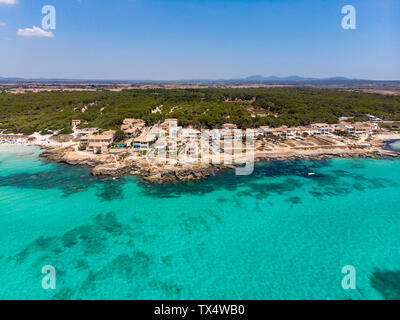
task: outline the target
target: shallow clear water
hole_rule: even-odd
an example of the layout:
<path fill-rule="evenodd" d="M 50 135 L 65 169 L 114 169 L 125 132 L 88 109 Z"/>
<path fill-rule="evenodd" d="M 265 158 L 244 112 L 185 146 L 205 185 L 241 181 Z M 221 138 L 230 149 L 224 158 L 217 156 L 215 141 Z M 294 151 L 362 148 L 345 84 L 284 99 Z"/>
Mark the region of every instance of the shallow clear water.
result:
<path fill-rule="evenodd" d="M 173 184 L 158 186 L 146 184 L 133 177 L 125 177 L 119 180 L 104 180 L 91 177 L 88 168 L 46 163 L 37 159 L 41 150 L 25 147 L 0 147 L 0 299 L 383 299 L 400 298 L 400 200 L 400 160 L 340 159 L 316 161 L 269 162 L 257 164 L 255 173 L 248 177 L 236 177 L 233 172 L 225 172 L 202 182 Z M 50 264 L 57 269 L 57 290 L 43 290 L 41 268 Z M 352 264 L 357 270 L 357 290 L 346 291 L 342 287 L 342 268 Z M 317 174 L 309 177 L 309 171 Z"/>
<path fill-rule="evenodd" d="M 400 152 L 400 141 L 392 141 L 394 142 L 390 142 L 388 145 L 389 148 L 395 151 L 396 151 Z"/>

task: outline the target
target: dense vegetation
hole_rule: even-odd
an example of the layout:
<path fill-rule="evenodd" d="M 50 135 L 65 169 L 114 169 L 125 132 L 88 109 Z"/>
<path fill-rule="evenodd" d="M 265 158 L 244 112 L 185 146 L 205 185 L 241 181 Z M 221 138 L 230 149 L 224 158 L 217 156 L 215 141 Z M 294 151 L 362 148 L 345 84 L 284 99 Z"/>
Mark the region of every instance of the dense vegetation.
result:
<path fill-rule="evenodd" d="M 359 92 L 328 89 L 288 88 L 264 88 L 230 89 L 209 88 L 205 89 L 182 89 L 168 90 L 160 89 L 138 90 L 128 90 L 119 92 L 105 91 L 80 91 L 68 92 L 62 91 L 16 94 L 0 93 L 0 129 L 9 132 L 30 134 L 36 131 L 43 132 L 54 131 L 71 132 L 71 119 L 81 119 L 88 123 L 81 126 L 98 127 L 105 129 L 117 129 L 126 117 L 144 118 L 150 125 L 168 118 L 178 118 L 181 125 L 190 125 L 212 128 L 227 122 L 235 123 L 244 128 L 267 125 L 276 127 L 285 124 L 290 126 L 305 125 L 317 122 L 337 123 L 339 116 L 352 116 L 356 120 L 366 120 L 366 114 L 370 113 L 388 120 L 400 120 L 400 96 L 389 96 Z"/>

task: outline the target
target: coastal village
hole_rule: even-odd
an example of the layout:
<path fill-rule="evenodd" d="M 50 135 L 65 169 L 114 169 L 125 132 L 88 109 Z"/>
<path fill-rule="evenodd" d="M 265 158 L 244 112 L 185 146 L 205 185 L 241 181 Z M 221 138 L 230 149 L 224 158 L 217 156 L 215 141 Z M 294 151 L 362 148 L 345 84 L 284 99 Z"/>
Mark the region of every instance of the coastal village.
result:
<path fill-rule="evenodd" d="M 124 119 L 120 130 L 125 134 L 122 142 L 114 144 L 116 132 L 112 130 L 102 132 L 99 134 L 87 135 L 80 137 L 79 141 L 80 151 L 84 150 L 98 154 L 103 153 L 107 153 L 112 144 L 118 148 L 126 148 L 132 151 L 149 151 L 153 145 L 155 150 L 167 150 L 172 152 L 176 152 L 181 149 L 189 154 L 194 155 L 196 150 L 200 147 L 200 141 L 205 141 L 219 153 L 224 152 L 222 147 L 226 141 L 232 141 L 240 139 L 242 141 L 247 138 L 261 140 L 265 138 L 274 139 L 276 143 L 280 141 L 295 139 L 304 140 L 308 137 L 314 137 L 329 136 L 333 138 L 343 137 L 362 138 L 367 138 L 380 132 L 379 123 L 384 122 L 380 119 L 370 115 L 370 121 L 351 123 L 348 118 L 342 118 L 339 124 L 331 124 L 318 123 L 303 127 L 291 127 L 283 126 L 278 128 L 262 127 L 255 129 L 239 130 L 235 124 L 225 123 L 221 129 L 207 130 L 199 130 L 191 127 L 185 128 L 178 126 L 178 119 L 167 119 L 161 124 L 149 127 L 146 126 L 146 122 L 141 119 Z M 80 120 L 73 120 L 72 124 L 74 128 L 81 124 Z"/>
<path fill-rule="evenodd" d="M 306 149 L 320 148 L 324 146 L 341 147 L 352 145 L 354 147 L 373 147 L 373 138 L 384 131 L 379 127 L 383 120 L 368 114 L 369 121 L 352 123 L 350 118 L 341 118 L 339 124 L 318 123 L 302 127 L 290 127 L 284 126 L 276 128 L 263 127 L 244 130 L 238 129 L 237 125 L 230 123 L 224 123 L 220 129 L 206 130 L 201 130 L 191 127 L 184 128 L 178 125 L 178 119 L 166 119 L 163 123 L 152 126 L 146 126 L 146 122 L 141 119 L 124 119 L 121 128 L 123 135 L 116 143 L 116 131 L 105 131 L 98 134 L 86 135 L 79 138 L 78 150 L 98 154 L 105 154 L 124 150 L 154 156 L 167 156 L 173 159 L 180 155 L 186 159 L 190 158 L 199 159 L 205 154 L 217 156 L 236 155 L 248 152 L 250 147 L 252 152 L 266 152 L 278 149 L 291 148 Z M 81 124 L 79 120 L 72 120 L 73 127 Z"/>
<path fill-rule="evenodd" d="M 384 149 L 384 142 L 395 139 L 400 139 L 398 132 L 384 129 L 384 120 L 369 114 L 366 122 L 353 122 L 351 118 L 341 117 L 338 124 L 317 123 L 300 127 L 283 126 L 278 128 L 264 127 L 242 130 L 232 123 L 225 123 L 218 129 L 200 130 L 196 128 L 179 126 L 179 119 L 167 119 L 163 122 L 150 126 L 142 119 L 128 118 L 123 120 L 120 129 L 104 131 L 96 128 L 85 128 L 82 120 L 72 120 L 73 134 L 56 140 L 36 134 L 29 137 L 0 136 L 0 144 L 18 144 L 39 145 L 46 149 L 41 158 L 76 165 L 88 165 L 93 167 L 92 174 L 98 176 L 111 176 L 116 177 L 127 174 L 139 175 L 152 182 L 160 182 L 180 180 L 196 180 L 212 174 L 221 169 L 232 168 L 257 160 L 320 159 L 335 157 L 367 157 L 398 156 L 397 152 Z"/>

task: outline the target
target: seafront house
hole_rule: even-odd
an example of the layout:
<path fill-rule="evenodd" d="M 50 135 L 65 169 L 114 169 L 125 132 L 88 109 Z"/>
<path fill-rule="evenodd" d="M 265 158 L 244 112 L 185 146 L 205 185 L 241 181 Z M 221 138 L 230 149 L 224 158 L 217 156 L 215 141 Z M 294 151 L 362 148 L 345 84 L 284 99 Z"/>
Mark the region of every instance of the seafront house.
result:
<path fill-rule="evenodd" d="M 339 134 L 347 131 L 346 125 L 342 123 L 344 122 L 342 121 L 341 123 L 337 124 L 332 124 L 331 126 L 333 130 L 333 134 Z"/>
<path fill-rule="evenodd" d="M 174 118 L 170 119 L 166 119 L 160 126 L 159 124 L 159 128 L 166 130 L 170 137 L 177 137 L 179 133 L 182 129 L 182 127 L 178 127 L 178 120 Z"/>
<path fill-rule="evenodd" d="M 282 128 L 271 128 L 267 126 L 263 126 L 259 128 L 259 133 L 265 136 L 273 136 L 271 135 L 279 136 L 283 136 L 285 132 L 286 134 L 285 128 L 281 127 Z"/>
<path fill-rule="evenodd" d="M 88 151 L 92 151 L 95 153 L 101 152 L 102 153 L 107 151 L 108 150 L 108 146 L 113 142 L 114 138 L 116 132 L 114 130 L 110 130 L 100 134 L 94 135 L 84 136 L 80 138 L 80 145 L 87 145 L 86 150 Z"/>
<path fill-rule="evenodd" d="M 167 130 L 160 127 L 153 127 L 147 132 L 151 135 L 157 138 L 164 137 L 167 135 Z"/>
<path fill-rule="evenodd" d="M 168 151 L 177 151 L 178 147 L 178 144 L 176 139 L 168 139 L 167 142 L 167 147 Z"/>
<path fill-rule="evenodd" d="M 93 143 L 89 143 L 87 147 L 87 151 L 93 151 L 93 153 L 106 153 L 108 152 L 108 148 L 109 144 L 105 142 L 91 142 Z"/>
<path fill-rule="evenodd" d="M 218 140 L 228 140 L 241 139 L 243 136 L 243 131 L 241 130 L 225 129 L 221 129 L 223 130 L 216 130 L 214 134 L 214 137 Z"/>
<path fill-rule="evenodd" d="M 194 142 L 188 142 L 190 143 L 186 143 L 184 147 L 184 153 L 187 157 L 192 158 L 198 158 L 198 157 L 200 154 L 200 149 L 198 144 Z"/>
<path fill-rule="evenodd" d="M 130 126 L 128 125 L 122 124 L 120 128 L 122 131 L 126 132 L 126 130 L 130 129 Z"/>
<path fill-rule="evenodd" d="M 157 140 L 155 148 L 160 149 L 166 148 L 169 151 L 176 151 L 178 146 L 178 137 L 181 137 L 181 133 L 182 127 L 176 127 L 175 125 L 177 122 L 173 119 L 167 119 L 168 126 L 164 123 L 163 125 L 152 127 L 149 131 L 149 135 L 154 136 Z M 171 126 L 168 125 L 171 124 Z"/>
<path fill-rule="evenodd" d="M 156 138 L 154 135 L 145 134 L 134 139 L 134 148 L 135 148 L 142 151 L 146 151 L 150 149 L 151 144 L 155 142 Z"/>
<path fill-rule="evenodd" d="M 128 128 L 130 129 L 126 129 L 124 132 L 125 137 L 129 139 L 135 137 L 139 135 L 141 131 L 137 128 Z"/>
<path fill-rule="evenodd" d="M 102 152 L 102 153 L 107 151 L 108 147 L 113 141 L 113 136 L 109 134 L 101 134 L 97 135 L 93 135 L 88 137 L 87 142 L 87 151 L 92 151 L 95 153 Z"/>
<path fill-rule="evenodd" d="M 88 143 L 93 143 L 102 142 L 110 144 L 113 142 L 113 136 L 105 134 L 100 134 L 96 135 L 93 135 L 88 137 Z"/>
<path fill-rule="evenodd" d="M 247 129 L 242 131 L 242 135 L 243 137 L 256 138 L 259 133 L 259 130 L 257 129 Z"/>
<path fill-rule="evenodd" d="M 294 127 L 290 127 L 284 126 L 282 128 L 282 134 L 287 137 L 290 138 L 292 138 L 296 136 L 298 131 L 298 128 Z"/>
<path fill-rule="evenodd" d="M 178 123 L 178 119 L 172 118 L 170 119 L 166 119 L 160 126 L 160 128 L 167 130 L 169 130 L 170 127 L 175 128 L 176 128 Z"/>
<path fill-rule="evenodd" d="M 106 135 L 112 137 L 113 141 L 116 133 L 116 131 L 114 130 L 109 130 L 104 132 L 103 131 L 102 135 Z"/>
<path fill-rule="evenodd" d="M 334 128 L 328 124 L 324 123 L 316 123 L 311 125 L 311 129 L 313 129 L 315 135 L 324 135 L 322 136 L 328 135 L 334 133 Z"/>
<path fill-rule="evenodd" d="M 84 136 L 80 138 L 80 145 L 87 145 L 89 142 L 89 136 Z"/>
<path fill-rule="evenodd" d="M 267 136 L 273 133 L 272 132 L 270 129 L 271 129 L 271 128 L 267 126 L 262 126 L 258 129 L 259 135 Z"/>
<path fill-rule="evenodd" d="M 347 125 L 347 130 L 348 134 L 357 136 L 364 135 L 371 135 L 377 133 L 378 128 L 376 124 L 372 124 L 371 122 L 357 122 L 352 125 Z"/>
<path fill-rule="evenodd" d="M 177 125 L 178 119 L 174 118 L 167 118 L 169 119 L 165 119 L 165 121 L 160 125 L 163 126 L 169 126 L 171 122 L 173 124 L 175 124 L 176 123 Z"/>
<path fill-rule="evenodd" d="M 159 138 L 154 144 L 154 148 L 159 152 L 162 151 L 166 151 L 167 147 L 167 139 L 165 137 L 161 137 L 163 138 Z"/>
<path fill-rule="evenodd" d="M 216 132 L 219 130 L 211 130 L 207 129 L 209 130 L 203 130 L 202 135 L 202 139 L 206 142 L 210 144 L 212 144 L 216 139 Z"/>

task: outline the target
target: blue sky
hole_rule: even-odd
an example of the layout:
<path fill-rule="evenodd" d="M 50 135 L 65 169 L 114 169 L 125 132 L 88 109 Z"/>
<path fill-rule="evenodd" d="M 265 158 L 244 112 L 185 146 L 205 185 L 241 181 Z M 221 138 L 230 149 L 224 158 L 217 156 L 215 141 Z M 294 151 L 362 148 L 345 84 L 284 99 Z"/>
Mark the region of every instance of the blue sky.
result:
<path fill-rule="evenodd" d="M 206 78 L 232 78 L 245 77 L 256 74 L 284 76 L 295 75 L 315 77 L 345 76 L 355 78 L 390 80 L 400 80 L 400 1 L 394 0 L 170 0 L 0 0 L 0 76 L 61 78 L 154 80 Z M 57 13 L 57 27 L 52 32 L 54 37 L 30 37 L 17 35 L 18 29 L 41 27 L 43 5 L 54 5 Z M 341 8 L 349 3 L 357 9 L 357 30 L 344 30 L 341 25 L 342 15 Z"/>

